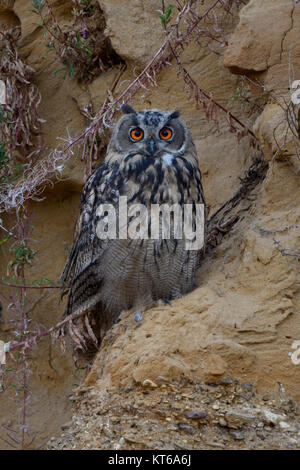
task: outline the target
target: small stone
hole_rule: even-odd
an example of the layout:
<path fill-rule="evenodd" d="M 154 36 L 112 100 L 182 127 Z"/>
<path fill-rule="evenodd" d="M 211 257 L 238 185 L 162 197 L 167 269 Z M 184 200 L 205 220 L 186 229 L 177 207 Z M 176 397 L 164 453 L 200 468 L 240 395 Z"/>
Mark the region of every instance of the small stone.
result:
<path fill-rule="evenodd" d="M 231 430 L 229 433 L 231 436 L 232 437 L 236 440 L 244 440 L 245 438 L 245 433 L 241 431 L 235 430 Z"/>
<path fill-rule="evenodd" d="M 263 396 L 262 399 L 262 400 L 266 402 L 270 400 L 271 398 L 270 394 L 267 394 Z"/>
<path fill-rule="evenodd" d="M 297 444 L 298 443 L 297 439 L 290 437 L 289 440 L 292 444 Z"/>
<path fill-rule="evenodd" d="M 252 391 L 253 387 L 254 386 L 250 383 L 243 383 L 242 385 L 241 383 L 241 388 L 242 386 L 243 390 L 248 391 Z"/>
<path fill-rule="evenodd" d="M 205 382 L 205 384 L 211 387 L 216 387 L 219 385 L 215 382 L 207 382 L 209 381 Z"/>
<path fill-rule="evenodd" d="M 169 381 L 166 377 L 162 376 L 159 376 L 155 379 L 158 381 L 169 382 Z"/>
<path fill-rule="evenodd" d="M 214 404 L 213 403 L 212 408 L 217 411 L 217 410 L 221 409 L 220 408 L 219 404 Z"/>
<path fill-rule="evenodd" d="M 153 388 L 157 388 L 158 387 L 156 383 L 149 379 L 145 379 L 142 384 L 145 387 Z"/>
<path fill-rule="evenodd" d="M 70 428 L 70 425 L 68 424 L 63 425 L 61 426 L 61 430 L 64 431 Z"/>
<path fill-rule="evenodd" d="M 208 405 L 212 402 L 212 398 L 209 398 L 205 400 L 202 400 L 202 403 Z"/>
<path fill-rule="evenodd" d="M 227 427 L 227 423 L 225 419 L 222 417 L 220 417 L 218 423 L 219 425 L 223 427 Z"/>
<path fill-rule="evenodd" d="M 269 424 L 275 425 L 279 423 L 279 421 L 283 421 L 285 417 L 285 416 L 277 414 L 274 413 L 268 410 L 263 410 L 263 414 L 266 422 Z"/>
<path fill-rule="evenodd" d="M 221 385 L 230 385 L 234 382 L 233 381 L 231 377 L 222 377 L 219 381 L 218 383 Z"/>
<path fill-rule="evenodd" d="M 178 423 L 177 427 L 177 431 L 178 429 L 183 431 L 187 433 L 188 434 L 195 434 L 193 433 L 198 432 L 197 428 L 189 424 L 183 423 Z"/>
<path fill-rule="evenodd" d="M 251 398 L 247 395 L 240 393 L 241 394 L 237 394 L 236 396 L 242 398 L 244 400 L 249 401 L 250 399 Z"/>
<path fill-rule="evenodd" d="M 111 417 L 111 422 L 116 424 L 120 423 L 120 418 L 116 417 Z"/>
<path fill-rule="evenodd" d="M 204 411 L 195 410 L 191 410 L 184 413 L 184 416 L 189 419 L 203 419 L 207 417 L 207 413 Z"/>
<path fill-rule="evenodd" d="M 169 425 L 167 429 L 169 430 L 167 431 L 178 431 L 178 428 L 174 425 Z"/>
<path fill-rule="evenodd" d="M 290 429 L 290 425 L 284 421 L 280 421 L 279 424 L 279 425 L 282 430 L 286 430 Z"/>
<path fill-rule="evenodd" d="M 226 419 L 228 427 L 235 429 L 241 428 L 244 424 L 252 424 L 256 421 L 256 417 L 246 413 L 244 413 L 233 411 L 229 411 L 226 415 Z"/>

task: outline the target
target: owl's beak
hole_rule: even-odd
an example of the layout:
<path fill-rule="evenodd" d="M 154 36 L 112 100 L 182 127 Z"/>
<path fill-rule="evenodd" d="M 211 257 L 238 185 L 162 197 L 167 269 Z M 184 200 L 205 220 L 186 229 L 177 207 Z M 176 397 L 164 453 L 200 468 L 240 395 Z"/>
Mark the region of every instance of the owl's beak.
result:
<path fill-rule="evenodd" d="M 153 156 L 157 149 L 155 140 L 154 140 L 152 136 L 148 142 L 147 149 L 148 153 L 149 152 L 151 156 Z"/>

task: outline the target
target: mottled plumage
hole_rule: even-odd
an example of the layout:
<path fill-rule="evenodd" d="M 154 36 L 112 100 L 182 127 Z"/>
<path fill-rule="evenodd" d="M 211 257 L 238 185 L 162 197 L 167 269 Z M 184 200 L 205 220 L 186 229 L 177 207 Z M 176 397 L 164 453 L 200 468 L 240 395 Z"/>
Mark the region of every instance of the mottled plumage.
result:
<path fill-rule="evenodd" d="M 190 251 L 185 249 L 185 240 L 117 239 L 100 240 L 96 233 L 97 224 L 101 218 L 97 210 L 102 203 L 111 204 L 117 208 L 120 196 L 127 196 L 129 209 L 134 204 L 140 203 L 150 209 L 151 204 L 205 204 L 196 150 L 189 130 L 177 112 L 147 111 L 135 112 L 130 106 L 124 106 L 124 115 L 119 121 L 114 129 L 104 162 L 90 175 L 83 189 L 80 202 L 80 211 L 76 226 L 74 243 L 61 278 L 64 283 L 70 287 L 67 309 L 64 316 L 89 310 L 102 333 L 95 333 L 99 339 L 123 310 L 141 311 L 159 299 L 172 300 L 190 291 L 194 286 L 194 276 L 202 250 Z M 128 229 L 135 219 L 128 217 Z M 166 139 L 168 132 L 172 133 L 172 139 Z"/>

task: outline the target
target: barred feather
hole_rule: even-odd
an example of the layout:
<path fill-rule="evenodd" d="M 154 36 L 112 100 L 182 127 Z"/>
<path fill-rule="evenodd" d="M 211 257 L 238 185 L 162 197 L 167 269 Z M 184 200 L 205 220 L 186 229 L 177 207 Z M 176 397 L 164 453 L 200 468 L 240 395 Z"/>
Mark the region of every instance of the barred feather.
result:
<path fill-rule="evenodd" d="M 162 121 L 153 124 L 156 118 L 155 111 L 123 116 L 112 138 L 105 161 L 90 176 L 83 189 L 80 202 L 80 212 L 77 221 L 73 246 L 61 277 L 64 284 L 70 287 L 68 302 L 64 316 L 85 311 L 92 312 L 100 330 L 93 339 L 94 343 L 99 339 L 124 310 L 138 310 L 146 308 L 159 299 L 173 299 L 179 297 L 193 289 L 195 272 L 203 250 L 188 251 L 185 247 L 185 239 L 123 239 L 101 240 L 95 232 L 99 218 L 97 210 L 101 204 L 111 204 L 117 209 L 117 227 L 119 222 L 118 205 L 120 196 L 127 196 L 128 208 L 137 203 L 145 205 L 150 210 L 151 204 L 205 204 L 200 172 L 195 148 L 188 129 L 183 121 L 174 113 L 173 121 L 179 122 L 185 132 L 184 143 L 177 152 L 172 151 L 171 159 L 149 155 L 140 148 L 129 152 L 122 151 L 116 136 L 126 120 L 142 118 L 144 126 L 162 125 Z M 128 219 L 128 230 L 135 221 L 134 217 Z M 88 322 L 87 330 L 92 328 Z"/>

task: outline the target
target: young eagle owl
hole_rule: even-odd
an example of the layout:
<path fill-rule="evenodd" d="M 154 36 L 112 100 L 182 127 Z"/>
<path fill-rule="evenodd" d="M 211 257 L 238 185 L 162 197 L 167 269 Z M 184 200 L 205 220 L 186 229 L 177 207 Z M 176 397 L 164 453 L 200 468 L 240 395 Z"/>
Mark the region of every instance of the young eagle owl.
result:
<path fill-rule="evenodd" d="M 204 247 L 188 250 L 186 244 L 185 234 L 180 238 L 175 236 L 174 225 L 171 230 L 169 238 L 163 237 L 160 226 L 158 238 L 151 238 L 151 217 L 143 219 L 148 237 L 138 238 L 118 235 L 114 238 L 99 237 L 99 224 L 111 215 L 110 211 L 102 213 L 100 209 L 104 204 L 116 209 L 116 216 L 111 217 L 124 235 L 121 219 L 125 214 L 119 211 L 120 196 L 127 197 L 128 218 L 126 223 L 128 232 L 135 227 L 138 215 L 132 215 L 131 210 L 138 204 L 143 204 L 149 213 L 152 205 L 177 205 L 180 209 L 187 205 L 192 206 L 192 225 L 195 225 L 195 209 L 198 204 L 205 208 L 205 202 L 196 152 L 188 127 L 179 116 L 179 112 L 166 112 L 158 110 L 137 111 L 125 104 L 123 108 L 124 115 L 118 122 L 114 129 L 104 162 L 94 170 L 86 182 L 81 195 L 79 216 L 77 222 L 73 246 L 61 277 L 64 285 L 69 285 L 69 294 L 67 307 L 64 317 L 86 311 L 91 313 L 98 330 L 96 334 L 99 340 L 124 309 L 138 313 L 160 299 L 168 301 L 181 296 L 194 288 L 194 274 Z M 174 221 L 175 213 L 170 217 Z"/>

